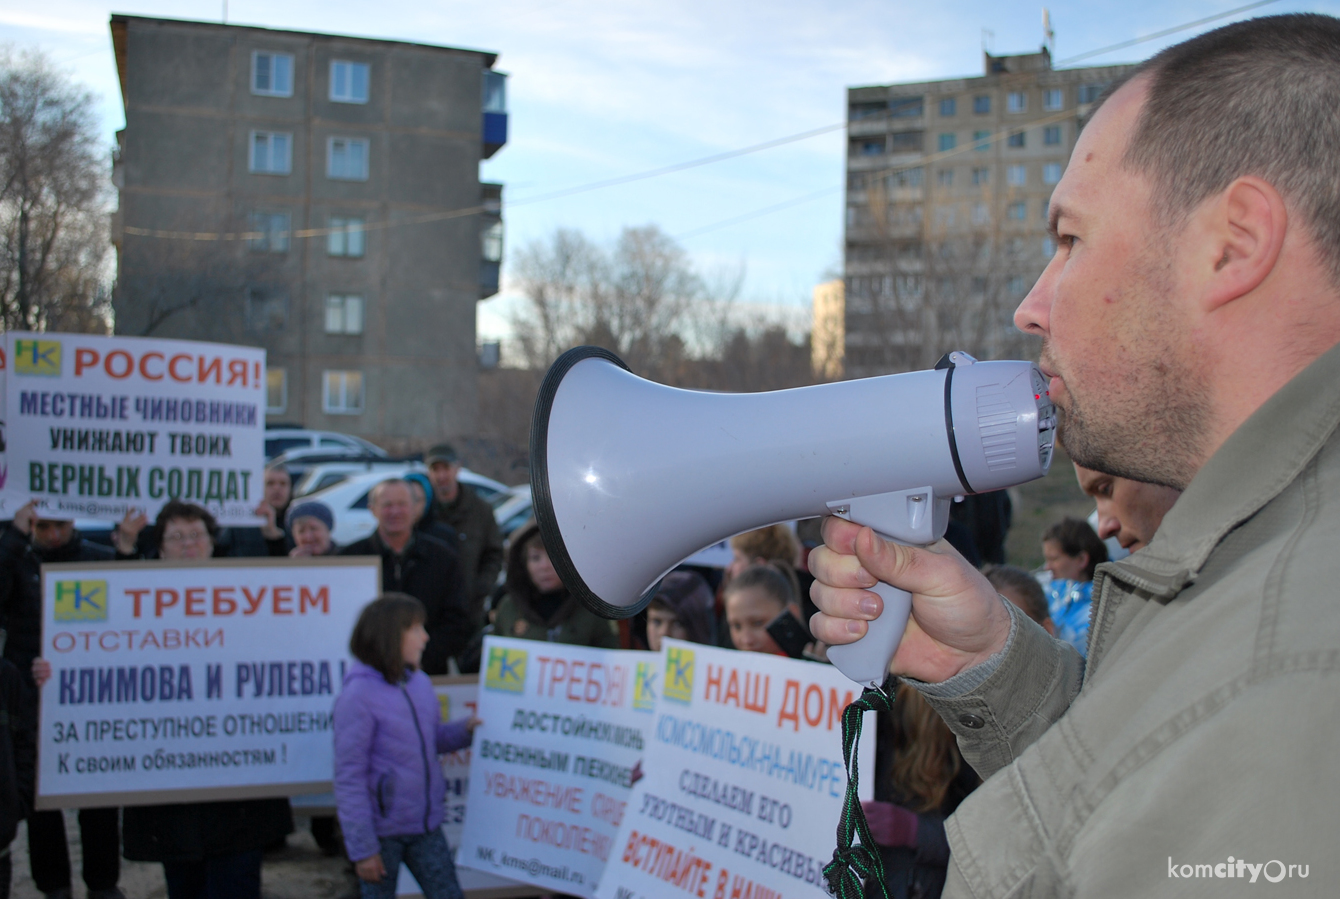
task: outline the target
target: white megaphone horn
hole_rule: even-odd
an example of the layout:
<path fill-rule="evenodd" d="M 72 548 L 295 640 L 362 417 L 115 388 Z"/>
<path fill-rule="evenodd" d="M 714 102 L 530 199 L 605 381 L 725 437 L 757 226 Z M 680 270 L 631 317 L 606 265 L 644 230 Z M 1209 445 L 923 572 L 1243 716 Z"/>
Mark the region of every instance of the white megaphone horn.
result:
<path fill-rule="evenodd" d="M 962 352 L 949 353 L 931 370 L 755 394 L 716 393 L 672 388 L 634 376 L 614 353 L 593 346 L 565 352 L 548 371 L 538 395 L 531 431 L 530 467 L 536 517 L 551 561 L 566 586 L 592 611 L 606 618 L 632 617 L 649 603 L 661 578 L 692 553 L 739 532 L 796 519 L 836 514 L 905 544 L 928 545 L 944 536 L 953 497 L 1003 488 L 1045 476 L 1051 461 L 1056 421 L 1045 378 L 1035 364 L 1021 361 L 978 362 Z M 861 641 L 827 650 L 833 663 L 855 682 L 881 685 L 910 613 L 910 594 L 882 582 L 874 590 L 884 599 L 884 611 Z"/>

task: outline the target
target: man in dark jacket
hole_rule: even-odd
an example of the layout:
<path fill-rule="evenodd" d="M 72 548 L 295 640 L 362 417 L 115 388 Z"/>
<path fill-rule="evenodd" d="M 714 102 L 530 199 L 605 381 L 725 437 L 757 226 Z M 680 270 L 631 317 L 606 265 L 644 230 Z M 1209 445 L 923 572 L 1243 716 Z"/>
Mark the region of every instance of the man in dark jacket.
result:
<path fill-rule="evenodd" d="M 426 608 L 428 617 L 425 625 L 430 637 L 421 662 L 421 669 L 431 675 L 447 673 L 448 658 L 459 654 L 473 633 L 474 628 L 468 604 L 464 573 L 455 548 L 421 531 L 415 531 L 410 487 L 401 479 L 393 478 L 377 484 L 370 493 L 368 507 L 379 523 L 373 534 L 342 549 L 340 555 L 370 555 L 382 557 L 382 592 L 402 592 L 418 598 Z"/>
<path fill-rule="evenodd" d="M 40 571 L 43 563 L 70 562 L 106 562 L 114 559 L 113 549 L 82 539 L 72 522 L 38 518 L 35 503 L 30 502 L 17 511 L 11 525 L 0 537 L 0 621 L 6 632 L 3 654 L 16 667 L 25 681 L 30 681 L 33 660 L 41 653 L 42 601 Z M 123 896 L 117 886 L 119 879 L 120 834 L 117 808 L 89 808 L 80 810 L 79 817 L 83 855 L 83 876 L 90 898 L 103 899 Z M 28 829 L 30 869 L 37 888 L 47 896 L 70 896 L 71 872 L 62 812 L 50 810 L 31 814 Z"/>
<path fill-rule="evenodd" d="M 457 532 L 459 541 L 457 549 L 466 581 L 468 594 L 468 609 L 473 621 L 477 623 L 481 620 L 484 600 L 493 589 L 504 562 L 503 541 L 490 505 L 457 478 L 462 467 L 455 449 L 450 444 L 440 444 L 431 448 L 425 456 L 433 489 L 433 500 L 426 516 L 448 525 Z"/>

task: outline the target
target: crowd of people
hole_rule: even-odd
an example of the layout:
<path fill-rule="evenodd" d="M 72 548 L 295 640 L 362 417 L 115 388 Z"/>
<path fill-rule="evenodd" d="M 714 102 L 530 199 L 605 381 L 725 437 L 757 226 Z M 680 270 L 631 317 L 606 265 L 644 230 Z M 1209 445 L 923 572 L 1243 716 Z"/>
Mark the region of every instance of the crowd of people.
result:
<path fill-rule="evenodd" d="M 352 772 L 369 770 L 366 758 L 392 759 L 417 746 L 368 735 L 400 731 L 368 723 L 402 708 L 376 699 L 388 690 L 408 690 L 425 753 L 436 754 L 469 743 L 469 728 L 431 718 L 427 675 L 478 671 L 482 638 L 488 634 L 597 647 L 659 650 L 665 637 L 824 662 L 823 648 L 808 633 L 810 575 L 805 562 L 818 534 L 812 522 L 761 528 L 731 538 L 732 562 L 723 570 L 681 568 L 663 578 L 644 614 L 628 622 L 615 623 L 590 613 L 561 583 L 533 519 L 512 533 L 505 547 L 488 505 L 456 478 L 461 462 L 450 445 L 439 445 L 427 453 L 428 472 L 386 479 L 372 487 L 367 502 L 377 527 L 367 537 L 342 547 L 333 542 L 333 512 L 320 502 L 292 499 L 289 473 L 279 464 L 266 468 L 259 528 L 220 528 L 206 509 L 178 500 L 165 505 L 152 523 L 133 511 L 116 525 L 110 547 L 81 538 L 71 522 L 41 519 L 30 503 L 0 535 L 0 609 L 8 636 L 0 669 L 0 696 L 16 708 L 14 753 L 30 756 L 35 701 L 26 692 L 49 677 L 50 666 L 40 657 L 40 565 L 45 562 L 355 555 L 380 557 L 383 596 L 367 607 L 349 644 L 356 661 L 336 708 L 338 819 L 316 816 L 311 827 L 319 846 L 347 853 L 373 895 L 383 890 L 402 860 L 428 880 L 455 883 L 435 844 L 376 843 L 402 825 L 403 810 L 370 811 Z M 119 857 L 162 863 L 171 898 L 258 895 L 263 852 L 282 843 L 295 826 L 286 800 L 266 799 L 80 810 L 84 883 L 92 899 L 118 897 Z M 923 895 L 942 879 L 947 850 L 942 821 L 976 784 L 976 775 L 960 755 L 948 731 L 916 692 L 899 686 L 897 711 L 880 721 L 881 762 L 876 776 L 878 800 L 867 807 L 897 895 Z M 72 879 L 61 812 L 27 813 L 32 877 L 45 896 L 68 896 Z M 1000 591 L 1050 629 L 1063 606 L 1045 599 L 1039 577 L 1016 568 L 990 564 L 987 569 Z M 1120 486 L 1099 500 L 1108 528 L 1134 529 Z M 1054 567 L 1051 550 L 1057 541 L 1065 559 L 1091 561 L 1049 530 L 1043 549 L 1056 583 L 1075 574 L 1073 562 Z M 953 542 L 980 559 L 975 543 L 1004 540 L 995 517 L 984 540 L 966 526 L 950 532 Z M 983 509 L 1009 508 L 1007 498 L 980 497 Z M 14 796 L 31 795 L 31 781 L 25 780 Z M 408 668 L 418 674 L 407 681 L 392 675 Z M 25 815 L 20 802 L 12 811 L 14 825 Z M 440 802 L 428 809 L 429 822 L 440 816 Z"/>

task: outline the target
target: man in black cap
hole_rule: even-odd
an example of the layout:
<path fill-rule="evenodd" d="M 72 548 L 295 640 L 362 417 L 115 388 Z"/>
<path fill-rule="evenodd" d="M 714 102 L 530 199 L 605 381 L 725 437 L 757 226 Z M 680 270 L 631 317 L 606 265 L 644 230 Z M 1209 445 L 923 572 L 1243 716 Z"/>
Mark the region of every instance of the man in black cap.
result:
<path fill-rule="evenodd" d="M 503 542 L 491 506 L 457 478 L 461 468 L 457 451 L 449 443 L 432 446 L 425 456 L 429 478 L 433 486 L 433 498 L 425 517 L 450 526 L 458 535 L 457 549 L 461 566 L 466 578 L 470 613 L 477 624 L 481 620 L 484 599 L 494 587 L 504 560 Z"/>
<path fill-rule="evenodd" d="M 111 562 L 114 550 L 82 538 L 72 521 L 43 518 L 34 500 L 17 510 L 9 527 L 0 536 L 0 625 L 4 630 L 3 654 L 27 680 L 35 658 L 41 654 L 42 597 L 41 590 L 41 565 L 56 562 Z M 125 899 L 119 888 L 120 834 L 118 808 L 81 808 L 78 818 L 82 846 L 83 876 L 89 896 L 95 899 Z M 70 897 L 72 875 L 62 812 L 51 810 L 32 813 L 28 820 L 30 872 L 39 891 L 49 897 Z"/>

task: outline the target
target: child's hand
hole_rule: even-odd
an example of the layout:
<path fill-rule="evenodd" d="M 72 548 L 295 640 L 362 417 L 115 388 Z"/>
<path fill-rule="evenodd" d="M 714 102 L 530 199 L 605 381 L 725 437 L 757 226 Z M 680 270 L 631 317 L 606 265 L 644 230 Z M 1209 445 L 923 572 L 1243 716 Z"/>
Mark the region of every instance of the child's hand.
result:
<path fill-rule="evenodd" d="M 374 883 L 381 881 L 386 876 L 386 871 L 379 853 L 355 863 L 355 870 L 358 877 L 362 880 Z"/>
<path fill-rule="evenodd" d="M 481 718 L 473 716 L 466 722 L 466 726 L 471 733 L 483 723 Z"/>
<path fill-rule="evenodd" d="M 50 662 L 40 657 L 34 659 L 32 666 L 32 676 L 39 689 L 51 678 L 52 670 Z"/>

